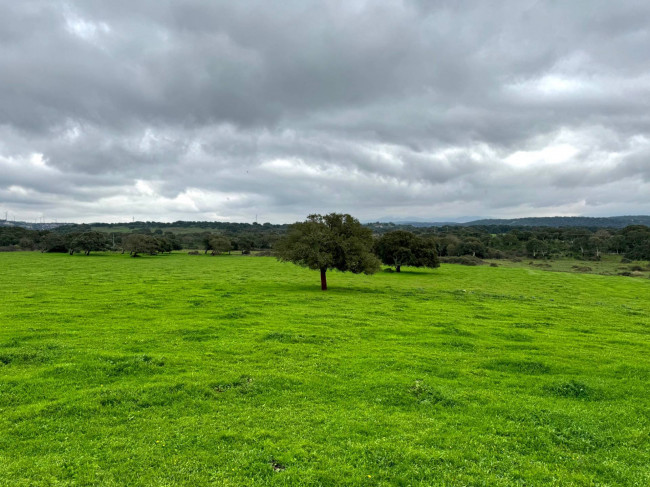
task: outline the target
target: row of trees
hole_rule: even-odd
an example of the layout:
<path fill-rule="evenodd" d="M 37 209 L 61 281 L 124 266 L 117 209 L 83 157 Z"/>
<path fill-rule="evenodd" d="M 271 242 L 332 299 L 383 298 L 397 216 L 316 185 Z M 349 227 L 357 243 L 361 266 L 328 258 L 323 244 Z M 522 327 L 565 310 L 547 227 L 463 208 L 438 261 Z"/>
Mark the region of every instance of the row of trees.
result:
<path fill-rule="evenodd" d="M 88 231 L 89 232 L 63 234 L 51 232 L 45 235 L 38 245 L 39 249 L 43 252 L 66 252 L 71 255 L 77 252 L 82 252 L 87 255 L 92 251 L 101 251 L 109 249 L 109 244 L 105 234 L 100 232 Z"/>
<path fill-rule="evenodd" d="M 88 255 L 93 251 L 118 250 L 129 253 L 134 256 L 141 254 L 153 254 L 169 252 L 180 249 L 170 239 L 139 234 L 128 234 L 122 237 L 117 245 L 109 239 L 108 235 L 102 232 L 89 231 L 81 233 L 49 233 L 43 236 L 38 245 L 41 252 L 65 252 L 71 255 L 78 252 Z"/>
<path fill-rule="evenodd" d="M 195 233 L 183 233 L 183 229 L 175 229 L 179 232 L 167 230 L 143 228 L 137 228 L 130 232 L 119 231 L 111 232 L 102 231 L 98 232 L 106 236 L 109 250 L 120 250 L 122 246 L 122 240 L 132 234 L 148 235 L 157 239 L 165 239 L 171 244 L 174 250 L 182 249 L 211 251 L 216 250 L 209 243 L 212 238 L 220 236 L 228 239 L 230 247 L 223 252 L 231 250 L 247 253 L 255 249 L 262 250 L 270 250 L 278 239 L 286 233 L 286 226 L 279 230 L 277 226 L 269 228 L 259 225 L 261 229 L 257 232 L 244 231 L 234 234 L 222 232 L 217 233 L 204 231 Z M 44 250 L 57 252 L 66 250 L 55 250 L 55 246 L 51 242 L 61 242 L 58 237 L 91 232 L 95 227 L 102 228 L 98 225 L 92 227 L 84 224 L 60 227 L 51 231 L 38 231 L 17 227 L 0 227 L 0 250 Z"/>
<path fill-rule="evenodd" d="M 404 231 L 428 242 L 434 242 L 437 254 L 441 257 L 453 257 L 467 255 L 483 258 L 500 258 L 529 257 L 535 259 L 544 259 L 554 257 L 573 257 L 583 259 L 599 259 L 604 253 L 619 254 L 631 260 L 650 260 L 650 227 L 635 224 L 620 230 L 608 229 L 530 227 L 514 228 L 502 225 L 473 227 L 450 226 L 440 227 L 416 227 L 385 224 L 362 225 L 370 229 L 376 238 L 397 231 Z M 113 232 L 95 232 L 106 236 L 108 249 L 120 251 L 124 246 L 122 241 L 132 234 L 145 235 L 156 239 L 172 249 L 200 249 L 206 252 L 219 253 L 233 250 L 248 253 L 254 250 L 276 250 L 277 243 L 288 231 L 289 226 L 244 224 L 222 224 L 231 230 L 220 229 L 216 232 L 204 231 L 187 233 L 188 230 L 200 230 L 197 222 L 184 222 L 187 226 L 176 228 L 169 224 L 160 228 L 136 222 L 130 234 L 115 226 L 103 225 L 121 230 Z M 53 231 L 34 231 L 16 227 L 0 227 L 0 250 L 30 250 L 87 252 L 88 245 L 81 241 L 74 241 L 75 237 L 82 234 L 85 241 L 93 231 L 89 225 L 74 225 L 58 228 Z M 105 247 L 99 244 L 90 250 L 100 250 Z"/>
<path fill-rule="evenodd" d="M 520 230 L 516 229 L 504 234 L 490 234 L 478 228 L 462 228 L 454 227 L 437 231 L 433 233 L 423 233 L 433 237 L 437 242 L 436 247 L 440 256 L 452 256 L 471 255 L 482 258 L 529 257 L 539 259 L 554 257 L 574 257 L 584 259 L 600 259 L 603 254 L 609 253 L 622 255 L 632 260 L 650 260 L 650 227 L 635 225 L 617 231 L 600 229 L 593 232 L 586 229 L 556 228 L 545 228 Z"/>

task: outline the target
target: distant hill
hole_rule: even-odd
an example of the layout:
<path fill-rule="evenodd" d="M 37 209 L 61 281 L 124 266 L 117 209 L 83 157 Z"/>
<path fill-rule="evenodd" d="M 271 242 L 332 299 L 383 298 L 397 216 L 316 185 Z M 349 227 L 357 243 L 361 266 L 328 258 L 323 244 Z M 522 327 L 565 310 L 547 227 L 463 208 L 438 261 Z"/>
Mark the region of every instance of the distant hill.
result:
<path fill-rule="evenodd" d="M 429 222 L 423 221 L 401 220 L 391 221 L 386 221 L 370 222 L 364 223 L 365 225 L 379 228 L 391 226 L 420 227 L 439 227 L 455 225 L 459 226 L 464 224 L 462 223 L 452 221 L 448 222 Z"/>
<path fill-rule="evenodd" d="M 524 227 L 589 227 L 622 228 L 631 225 L 643 225 L 650 226 L 650 216 L 646 215 L 638 215 L 635 216 L 595 217 L 533 217 L 513 219 L 483 219 L 460 224 L 464 226 L 485 226 L 500 225 Z"/>
<path fill-rule="evenodd" d="M 51 230 L 60 226 L 69 225 L 69 223 L 56 223 L 52 222 L 44 223 L 34 223 L 22 221 L 0 220 L 0 227 L 4 226 L 7 227 L 19 227 L 31 230 Z"/>
<path fill-rule="evenodd" d="M 469 221 L 456 221 L 430 222 L 413 219 L 404 220 L 367 222 L 365 225 L 380 233 L 400 228 L 417 228 L 455 226 L 487 226 L 528 227 L 577 227 L 600 228 L 614 228 L 619 229 L 631 225 L 641 225 L 650 226 L 650 215 L 637 215 L 631 216 L 597 217 L 532 217 L 512 219 L 480 219 Z M 287 224 L 257 224 L 225 222 L 184 222 L 180 221 L 172 223 L 146 222 L 131 222 L 118 224 L 96 223 L 92 224 L 93 229 L 112 231 L 118 227 L 124 227 L 123 231 L 152 227 L 173 231 L 179 234 L 179 230 L 196 231 L 222 230 L 234 232 L 273 228 L 285 231 Z M 52 230 L 56 228 L 76 224 L 64 223 L 33 223 L 21 221 L 0 220 L 0 226 L 14 226 L 34 230 Z"/>

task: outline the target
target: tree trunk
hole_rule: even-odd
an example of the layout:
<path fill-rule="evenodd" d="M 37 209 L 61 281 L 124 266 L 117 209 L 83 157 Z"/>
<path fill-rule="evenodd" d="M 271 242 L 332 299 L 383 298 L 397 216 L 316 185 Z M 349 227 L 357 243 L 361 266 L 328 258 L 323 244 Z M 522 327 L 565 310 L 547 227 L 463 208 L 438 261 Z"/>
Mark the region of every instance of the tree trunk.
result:
<path fill-rule="evenodd" d="M 396 272 L 399 272 L 397 273 L 401 272 L 401 265 L 396 265 Z"/>
<path fill-rule="evenodd" d="M 328 290 L 327 289 L 326 270 L 327 269 L 320 269 L 321 281 L 321 289 L 324 291 Z"/>

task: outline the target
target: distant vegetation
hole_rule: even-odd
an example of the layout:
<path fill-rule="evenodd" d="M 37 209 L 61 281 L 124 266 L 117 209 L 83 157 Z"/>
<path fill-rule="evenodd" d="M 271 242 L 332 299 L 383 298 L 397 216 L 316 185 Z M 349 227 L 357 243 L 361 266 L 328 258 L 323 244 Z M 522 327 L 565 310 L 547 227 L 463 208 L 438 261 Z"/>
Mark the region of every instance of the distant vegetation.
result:
<path fill-rule="evenodd" d="M 620 229 L 632 225 L 643 225 L 650 226 L 650 216 L 646 215 L 637 215 L 635 216 L 593 217 L 585 217 L 581 216 L 575 217 L 531 217 L 511 219 L 480 219 L 462 223 L 450 222 L 437 222 L 407 221 L 395 222 L 399 225 L 409 225 L 417 227 L 429 227 L 434 226 L 439 227 L 451 225 L 456 226 L 497 226 L 520 227 L 583 227 L 592 229 L 603 228 L 613 228 Z M 387 223 L 376 223 L 379 225 L 384 225 Z"/>
<path fill-rule="evenodd" d="M 376 242 L 383 235 L 398 231 L 406 232 L 417 237 L 419 242 L 432 242 L 437 256 L 443 259 L 469 256 L 484 259 L 525 258 L 542 259 L 568 257 L 586 260 L 599 260 L 603 254 L 615 254 L 630 260 L 650 260 L 650 227 L 643 225 L 630 225 L 623 228 L 574 227 L 512 226 L 508 224 L 475 226 L 419 227 L 386 223 L 371 223 L 363 226 L 373 233 Z M 183 249 L 207 252 L 213 254 L 234 251 L 246 254 L 255 251 L 275 251 L 277 242 L 288 233 L 289 225 L 206 222 L 177 222 L 171 223 L 136 222 L 127 224 L 65 225 L 52 230 L 30 230 L 14 226 L 0 226 L 0 251 L 39 250 L 45 252 L 87 253 L 98 250 L 127 251 L 128 235 L 146 235 L 149 245 L 143 253 L 157 253 Z M 385 264 L 397 267 L 402 257 L 415 266 L 418 260 L 412 250 L 410 256 L 404 254 L 396 261 L 394 256 L 380 255 L 381 247 L 375 246 L 375 253 L 380 256 Z M 621 218 L 646 218 L 642 217 L 616 217 Z M 576 217 L 576 223 L 583 221 Z"/>
<path fill-rule="evenodd" d="M 558 227 L 575 227 L 598 228 L 616 228 L 620 229 L 632 225 L 645 225 L 650 226 L 650 216 L 642 215 L 636 216 L 596 217 L 535 217 L 512 219 L 489 219 L 477 220 L 462 224 L 466 226 L 497 225 L 518 226 L 535 227 L 539 226 Z"/>

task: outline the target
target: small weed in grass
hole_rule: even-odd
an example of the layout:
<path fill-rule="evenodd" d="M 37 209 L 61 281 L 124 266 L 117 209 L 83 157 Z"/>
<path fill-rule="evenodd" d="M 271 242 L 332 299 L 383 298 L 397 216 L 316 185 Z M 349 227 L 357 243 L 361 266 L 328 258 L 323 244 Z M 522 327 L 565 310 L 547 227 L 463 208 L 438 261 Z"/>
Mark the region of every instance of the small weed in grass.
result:
<path fill-rule="evenodd" d="M 570 381 L 564 382 L 548 387 L 549 392 L 553 395 L 558 397 L 578 399 L 589 400 L 595 400 L 599 399 L 603 396 L 596 390 L 579 381 L 571 380 Z"/>
<path fill-rule="evenodd" d="M 279 462 L 273 459 L 271 459 L 270 464 L 275 472 L 281 472 L 285 470 L 286 470 L 286 466 Z"/>
<path fill-rule="evenodd" d="M 294 343 L 298 341 L 292 334 L 281 332 L 272 332 L 274 333 L 269 333 L 262 338 L 266 341 L 276 341 L 282 343 Z"/>
<path fill-rule="evenodd" d="M 214 391 L 218 393 L 223 393 L 229 390 L 237 390 L 239 393 L 244 394 L 250 393 L 253 389 L 254 378 L 246 376 L 242 376 L 237 379 L 231 382 L 220 383 L 218 384 L 214 384 L 211 386 Z"/>
<path fill-rule="evenodd" d="M 411 393 L 421 404 L 437 404 L 448 407 L 456 405 L 455 401 L 447 397 L 439 391 L 429 386 L 421 380 L 416 380 L 410 388 Z"/>

